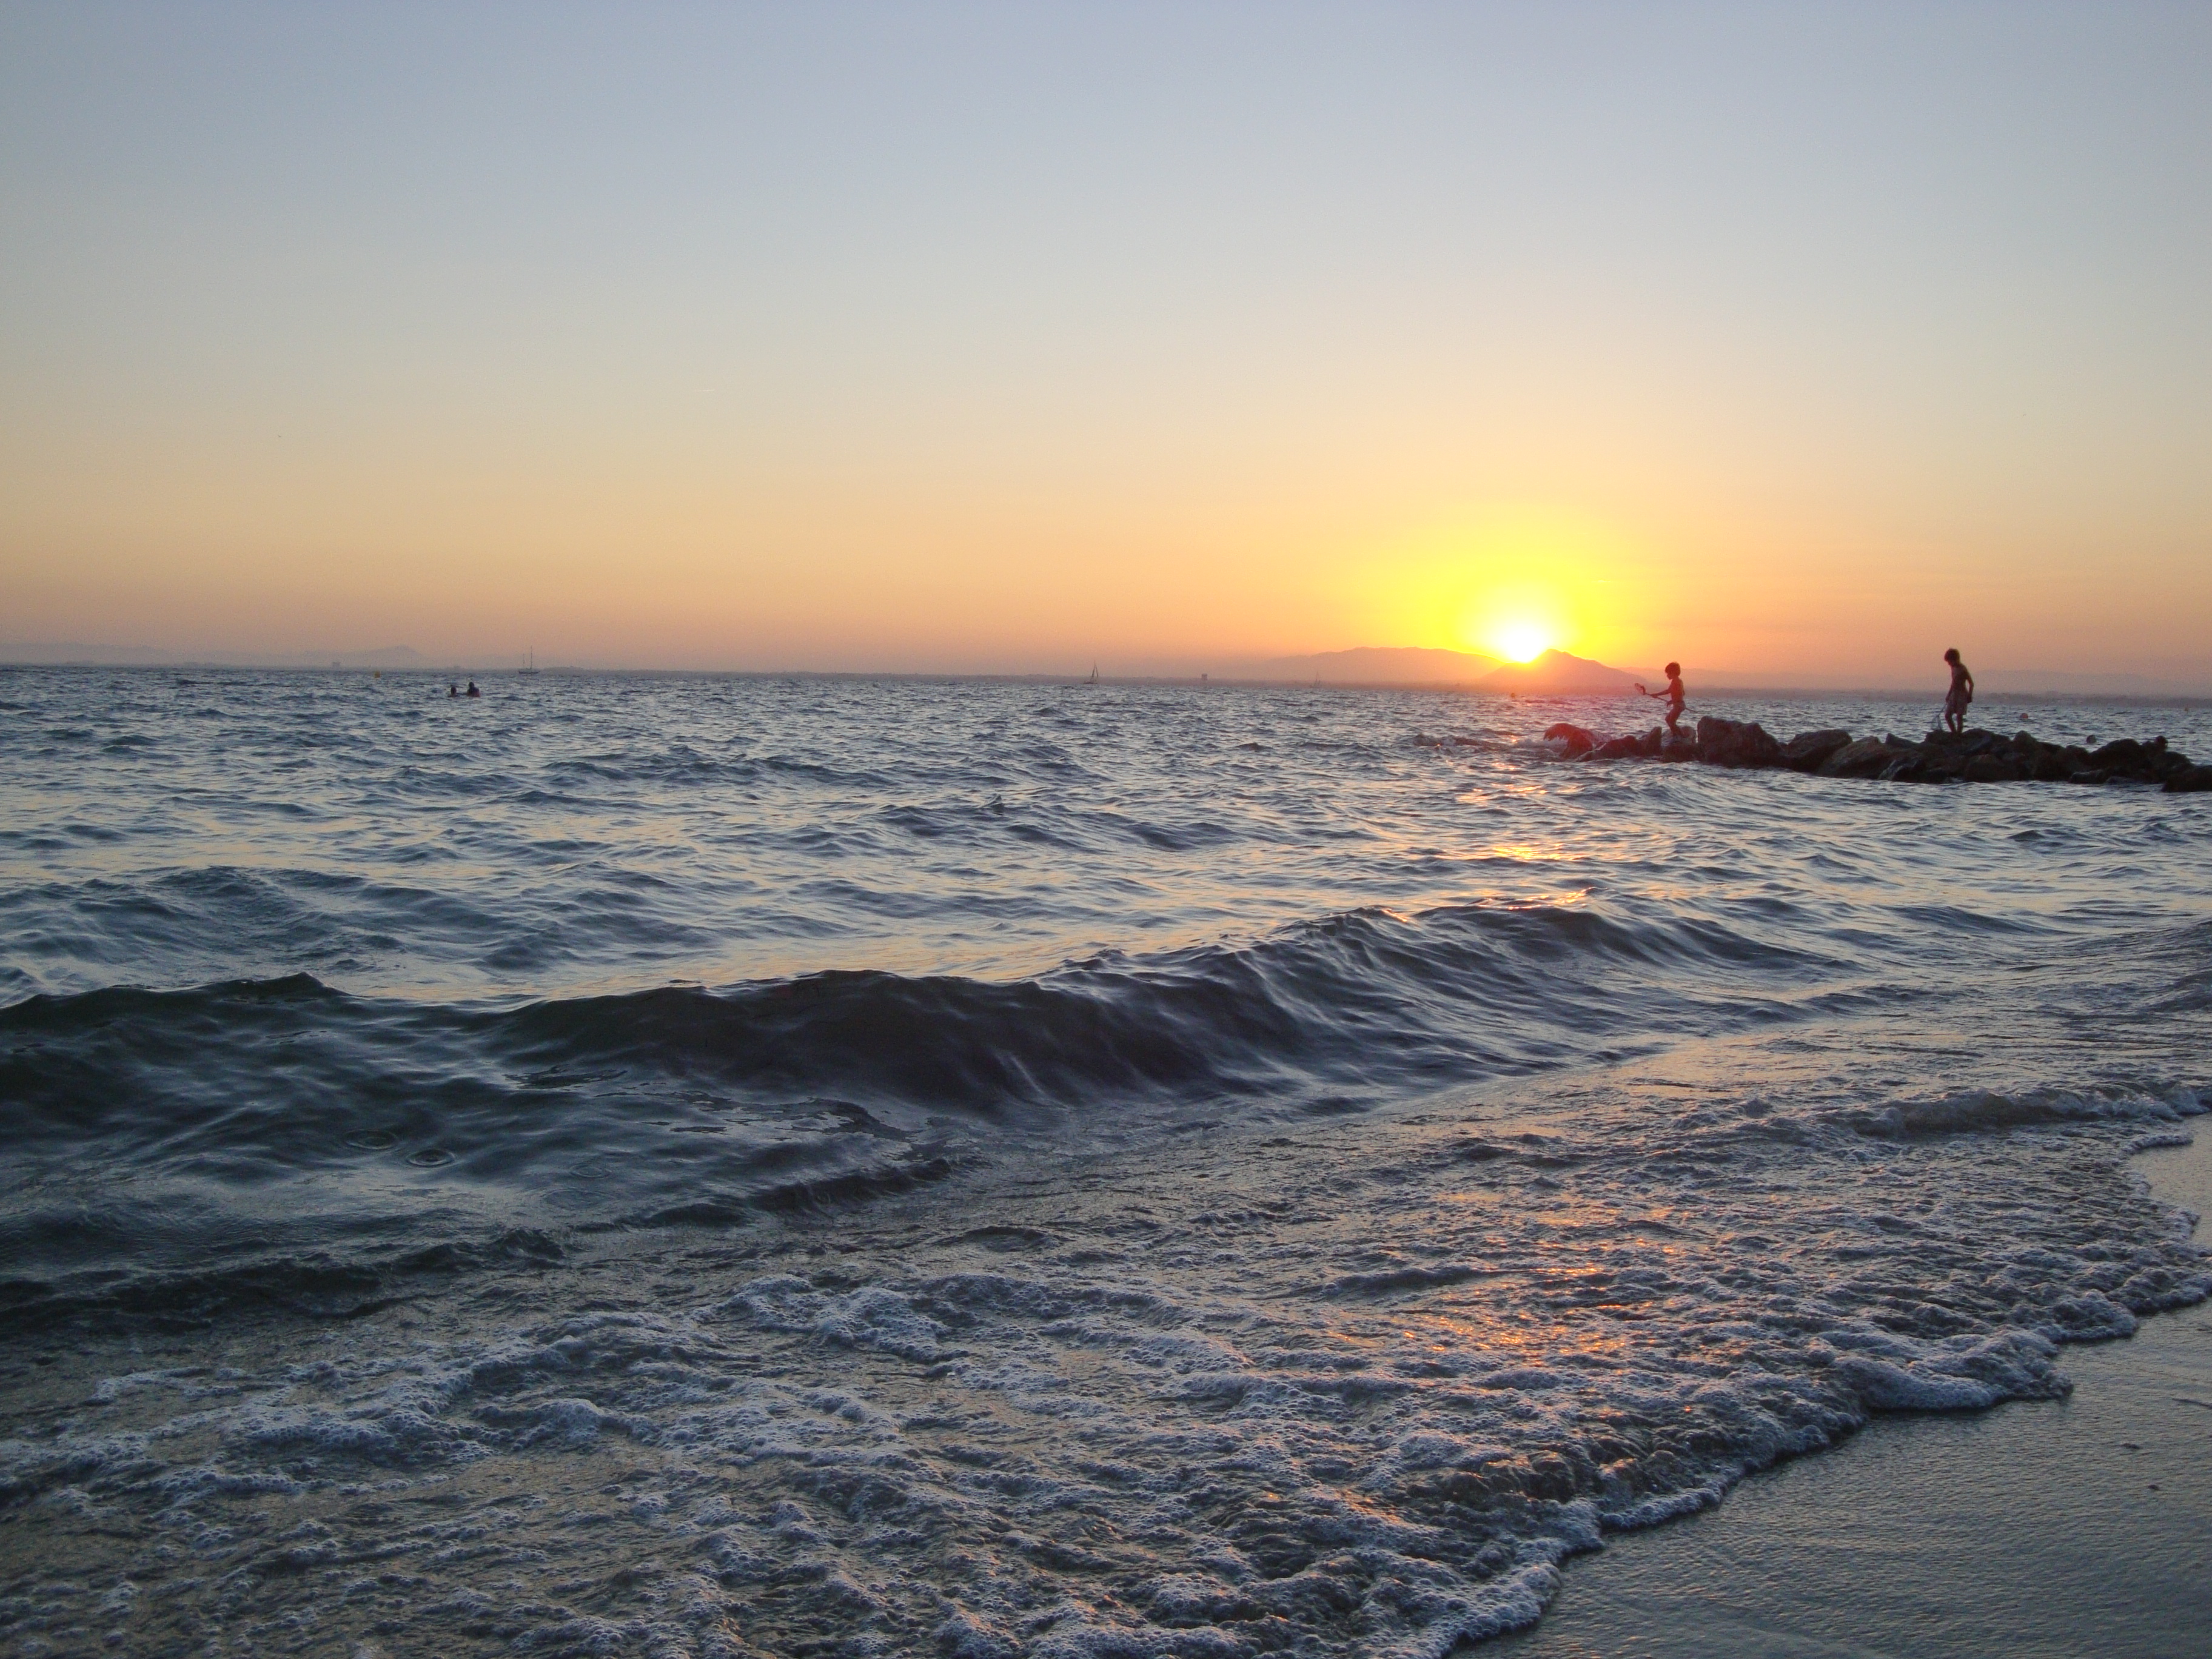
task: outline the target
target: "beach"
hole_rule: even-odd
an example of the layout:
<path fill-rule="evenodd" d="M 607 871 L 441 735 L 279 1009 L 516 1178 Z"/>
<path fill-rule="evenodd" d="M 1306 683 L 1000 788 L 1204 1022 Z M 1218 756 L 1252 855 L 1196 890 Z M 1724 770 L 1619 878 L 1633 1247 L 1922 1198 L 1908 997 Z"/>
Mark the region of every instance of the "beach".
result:
<path fill-rule="evenodd" d="M 1648 1533 L 1625 1535 L 1567 1567 L 1559 1596 L 1535 1631 L 1500 1639 L 1492 1651 L 1517 1659 L 1670 1659 L 1670 1656 L 2072 1656 L 2089 1653 L 2155 1659 L 2212 1651 L 2203 1604 L 2212 1551 L 2212 1317 L 2202 1306 L 2147 1320 L 2130 1339 L 2067 1351 L 2063 1364 L 2075 1388 L 2063 1401 L 2013 1403 L 1966 1418 L 1885 1417 L 1836 1451 L 1751 1480 L 1717 1510 Z M 2201 1215 L 2212 1215 L 2212 1139 L 2201 1134 L 2189 1148 L 2157 1150 L 2136 1160 L 2160 1197 Z"/>

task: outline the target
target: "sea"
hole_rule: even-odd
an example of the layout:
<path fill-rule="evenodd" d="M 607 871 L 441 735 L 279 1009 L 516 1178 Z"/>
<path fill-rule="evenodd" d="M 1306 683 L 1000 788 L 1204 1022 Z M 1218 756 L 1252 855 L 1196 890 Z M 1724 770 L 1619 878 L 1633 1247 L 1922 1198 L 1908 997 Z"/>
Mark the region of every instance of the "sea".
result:
<path fill-rule="evenodd" d="M 1951 1412 L 2063 1393 L 2068 1344 L 2113 1339 L 2212 1290 L 2212 1262 L 2128 1159 L 2187 1138 L 2212 1092 L 2212 799 L 2122 786 L 1927 786 L 1561 757 L 1541 733 L 1563 718 L 1606 735 L 1649 724 L 1649 705 L 1410 691 L 858 678 L 496 674 L 473 701 L 419 673 L 24 669 L 0 672 L 0 1638 L 9 1653 L 752 1656 L 1434 1656 L 1539 1619 L 1571 1555 L 1719 1502 L 1747 1474 L 1838 1444 L 1876 1413 Z M 1984 701 L 1981 723 L 2081 744 L 2152 735 L 2212 760 L 2212 710 Z M 1774 731 L 1925 732 L 1931 698 L 1692 701 Z"/>

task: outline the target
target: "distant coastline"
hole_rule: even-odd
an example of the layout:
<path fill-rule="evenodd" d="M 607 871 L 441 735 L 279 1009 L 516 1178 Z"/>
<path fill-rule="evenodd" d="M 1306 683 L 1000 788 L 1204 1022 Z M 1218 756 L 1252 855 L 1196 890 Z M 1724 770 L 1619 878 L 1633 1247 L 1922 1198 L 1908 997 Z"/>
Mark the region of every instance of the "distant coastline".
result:
<path fill-rule="evenodd" d="M 79 643 L 0 642 L 0 672 L 29 669 L 177 672 L 507 675 L 526 666 L 522 652 L 441 661 L 406 646 L 369 650 L 276 653 L 172 652 L 154 647 L 108 647 Z M 1460 678 L 1338 677 L 1267 671 L 1304 659 L 1227 664 L 1221 672 L 1100 673 L 1098 684 L 1133 686 L 1304 687 L 1350 691 L 1411 691 L 1586 701 L 1629 696 L 1629 673 L 1580 658 L 1569 659 L 1620 678 L 1617 685 L 1513 683 L 1524 665 L 1499 664 L 1472 653 L 1423 651 L 1424 656 L 1460 656 L 1490 668 Z M 1982 704 L 2066 703 L 2087 705 L 2199 707 L 2212 704 L 2212 684 L 2052 672 L 2050 684 L 2038 684 L 2033 671 L 1993 669 L 1980 672 L 1977 702 Z M 651 666 L 549 661 L 538 664 L 542 675 L 957 682 L 1060 684 L 1085 683 L 1089 669 L 1027 672 L 916 669 Z M 1694 702 L 1839 698 L 1917 703 L 1941 695 L 1940 684 L 1778 684 L 1692 670 L 1688 677 Z M 1366 654 L 1346 651 L 1324 656 L 1341 659 Z"/>

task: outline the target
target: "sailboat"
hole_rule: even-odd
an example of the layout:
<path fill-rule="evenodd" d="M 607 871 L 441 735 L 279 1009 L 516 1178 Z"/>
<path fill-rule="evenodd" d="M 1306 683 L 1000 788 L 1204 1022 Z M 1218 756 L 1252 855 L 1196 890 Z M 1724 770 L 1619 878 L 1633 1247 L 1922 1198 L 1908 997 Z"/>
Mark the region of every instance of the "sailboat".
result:
<path fill-rule="evenodd" d="M 1099 672 L 1097 665 L 1095 661 L 1093 666 L 1087 679 L 1084 683 L 1087 684 L 1096 684 L 1099 683 Z"/>
<path fill-rule="evenodd" d="M 531 647 L 527 653 L 526 665 L 517 671 L 520 675 L 533 676 L 538 673 L 534 663 L 534 647 Z"/>

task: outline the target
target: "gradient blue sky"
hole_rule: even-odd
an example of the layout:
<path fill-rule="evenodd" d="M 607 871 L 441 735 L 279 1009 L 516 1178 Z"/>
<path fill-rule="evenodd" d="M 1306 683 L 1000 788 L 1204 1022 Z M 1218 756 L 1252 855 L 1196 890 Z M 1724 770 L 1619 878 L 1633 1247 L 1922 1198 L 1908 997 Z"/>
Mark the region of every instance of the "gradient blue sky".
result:
<path fill-rule="evenodd" d="M 727 666 L 1155 670 L 1363 644 L 1482 645 L 1516 619 L 1584 653 L 1814 683 L 1910 682 L 1951 642 L 1978 665 L 2212 679 L 2212 6 L 281 6 L 5 4 L 0 27 L 0 640 L 282 652 L 410 644 L 434 657 Z"/>

